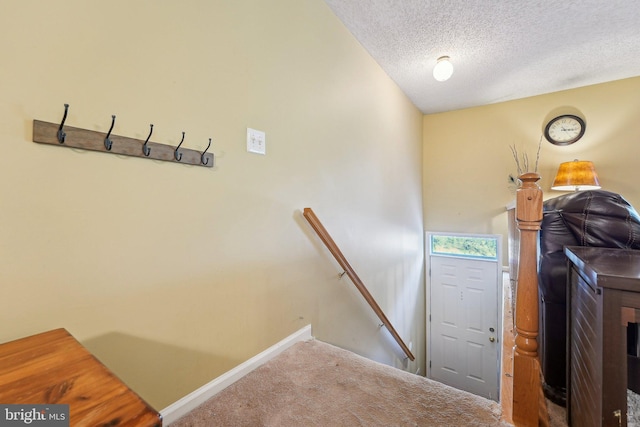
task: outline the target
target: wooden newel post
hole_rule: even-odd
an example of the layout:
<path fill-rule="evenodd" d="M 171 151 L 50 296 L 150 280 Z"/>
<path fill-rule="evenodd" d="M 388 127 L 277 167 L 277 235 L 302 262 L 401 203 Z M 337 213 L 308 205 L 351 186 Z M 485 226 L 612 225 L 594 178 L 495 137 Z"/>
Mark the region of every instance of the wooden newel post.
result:
<path fill-rule="evenodd" d="M 537 243 L 542 217 L 542 191 L 537 183 L 540 177 L 537 173 L 526 173 L 519 176 L 521 187 L 517 190 L 516 201 L 516 218 L 517 226 L 520 232 L 520 244 L 518 278 L 516 293 L 515 320 L 516 337 L 515 337 L 513 395 L 513 422 L 519 426 L 538 426 L 538 420 L 540 405 L 540 370 L 538 358 L 538 315 L 539 309 L 537 267 Z"/>

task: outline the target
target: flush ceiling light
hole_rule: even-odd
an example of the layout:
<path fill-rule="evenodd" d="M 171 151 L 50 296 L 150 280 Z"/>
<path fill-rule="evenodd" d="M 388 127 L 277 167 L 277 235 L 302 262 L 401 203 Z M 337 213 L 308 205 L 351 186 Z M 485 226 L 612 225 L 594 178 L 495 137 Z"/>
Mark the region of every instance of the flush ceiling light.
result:
<path fill-rule="evenodd" d="M 438 81 L 444 81 L 448 80 L 451 76 L 453 72 L 453 66 L 448 56 L 443 56 L 438 58 L 435 66 L 433 70 L 433 74 L 434 78 Z"/>

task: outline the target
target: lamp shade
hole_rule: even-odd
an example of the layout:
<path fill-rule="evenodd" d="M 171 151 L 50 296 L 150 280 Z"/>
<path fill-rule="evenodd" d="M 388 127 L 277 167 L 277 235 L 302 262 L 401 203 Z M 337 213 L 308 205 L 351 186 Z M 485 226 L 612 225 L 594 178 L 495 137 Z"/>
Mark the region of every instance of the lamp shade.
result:
<path fill-rule="evenodd" d="M 569 162 L 561 163 L 558 169 L 555 179 L 551 188 L 552 190 L 567 191 L 593 190 L 601 188 L 595 168 L 591 161 L 583 161 L 576 160 Z"/>

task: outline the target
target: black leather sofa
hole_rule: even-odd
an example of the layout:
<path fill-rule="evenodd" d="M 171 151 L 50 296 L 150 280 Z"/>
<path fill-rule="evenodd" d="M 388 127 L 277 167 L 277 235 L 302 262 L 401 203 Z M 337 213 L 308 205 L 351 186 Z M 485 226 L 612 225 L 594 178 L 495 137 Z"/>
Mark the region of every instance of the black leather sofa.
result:
<path fill-rule="evenodd" d="M 566 292 L 567 262 L 562 249 L 566 246 L 587 246 L 617 248 L 640 249 L 640 217 L 636 211 L 621 195 L 603 190 L 572 192 L 543 202 L 543 216 L 540 235 L 540 252 L 538 274 L 538 281 L 540 301 L 539 332 L 539 351 L 544 382 L 543 386 L 547 397 L 558 404 L 565 405 L 566 381 Z"/>

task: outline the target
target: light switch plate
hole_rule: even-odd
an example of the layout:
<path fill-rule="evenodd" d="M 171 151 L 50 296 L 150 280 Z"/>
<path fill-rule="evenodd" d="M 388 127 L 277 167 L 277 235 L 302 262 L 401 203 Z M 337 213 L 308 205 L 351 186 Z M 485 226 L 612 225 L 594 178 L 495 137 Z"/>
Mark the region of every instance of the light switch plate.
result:
<path fill-rule="evenodd" d="M 265 132 L 249 128 L 247 128 L 247 151 L 258 154 L 266 155 L 266 136 Z"/>

